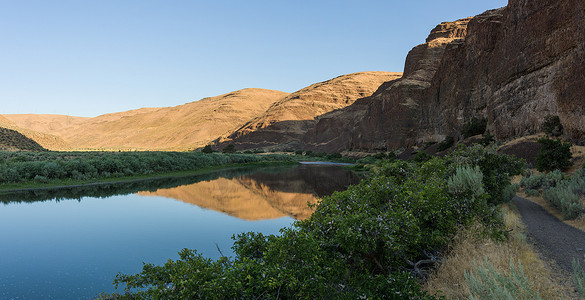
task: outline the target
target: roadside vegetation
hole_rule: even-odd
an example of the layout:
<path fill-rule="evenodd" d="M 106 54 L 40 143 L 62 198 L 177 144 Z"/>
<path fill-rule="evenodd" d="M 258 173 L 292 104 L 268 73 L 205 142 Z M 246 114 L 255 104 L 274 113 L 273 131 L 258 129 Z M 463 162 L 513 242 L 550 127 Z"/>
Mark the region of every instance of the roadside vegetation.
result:
<path fill-rule="evenodd" d="M 296 222 L 292 227 L 282 229 L 280 235 L 264 235 L 251 232 L 234 236 L 234 257 L 223 257 L 215 261 L 204 257 L 195 250 L 182 249 L 179 259 L 160 266 L 145 264 L 141 273 L 132 275 L 118 274 L 114 284 L 125 287 L 125 293 L 101 296 L 110 299 L 157 299 L 216 298 L 219 290 L 224 298 L 254 298 L 261 299 L 284 298 L 373 298 L 430 299 L 441 296 L 422 288 L 421 283 L 431 269 L 442 259 L 459 232 L 467 228 L 474 228 L 482 238 L 497 241 L 507 240 L 508 235 L 500 210 L 501 204 L 510 200 L 509 191 L 510 177 L 522 173 L 523 163 L 508 156 L 498 154 L 494 147 L 473 146 L 468 148 L 463 147 L 444 158 L 435 158 L 422 162 L 385 159 L 370 168 L 370 176 L 347 190 L 324 198 L 308 220 Z"/>

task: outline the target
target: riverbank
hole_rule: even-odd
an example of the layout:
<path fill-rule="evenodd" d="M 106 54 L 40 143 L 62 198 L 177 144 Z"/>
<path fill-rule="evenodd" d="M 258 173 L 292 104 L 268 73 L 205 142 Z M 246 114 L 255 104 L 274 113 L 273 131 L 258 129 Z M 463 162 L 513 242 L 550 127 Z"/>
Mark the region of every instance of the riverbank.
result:
<path fill-rule="evenodd" d="M 51 153 L 0 153 L 0 194 L 12 193 L 22 191 L 29 191 L 87 186 L 120 183 L 128 183 L 154 179 L 190 176 L 220 170 L 248 167 L 297 164 L 293 156 L 281 155 L 218 154 L 145 152 L 139 153 L 116 153 L 55 152 Z"/>

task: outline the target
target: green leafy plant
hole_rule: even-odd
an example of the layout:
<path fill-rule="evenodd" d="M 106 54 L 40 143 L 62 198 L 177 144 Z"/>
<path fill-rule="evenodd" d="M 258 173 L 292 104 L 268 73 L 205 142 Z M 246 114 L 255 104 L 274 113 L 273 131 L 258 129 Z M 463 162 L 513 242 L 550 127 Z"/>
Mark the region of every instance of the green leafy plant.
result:
<path fill-rule="evenodd" d="M 482 134 L 486 131 L 487 124 L 487 120 L 483 118 L 479 119 L 475 117 L 473 117 L 469 122 L 464 125 L 461 131 L 461 133 L 464 139 L 477 135 Z"/>
<path fill-rule="evenodd" d="M 236 151 L 235 145 L 234 144 L 231 144 L 227 145 L 227 146 L 223 148 L 222 152 L 225 153 L 235 153 Z"/>
<path fill-rule="evenodd" d="M 561 124 L 559 116 L 556 116 L 550 115 L 545 117 L 545 120 L 542 125 L 542 129 L 547 135 L 555 137 L 561 136 L 563 133 L 563 125 Z"/>
<path fill-rule="evenodd" d="M 440 142 L 437 148 L 438 153 L 439 152 L 444 151 L 450 148 L 454 145 L 455 141 L 453 137 L 452 136 L 448 136 L 441 142 Z"/>
<path fill-rule="evenodd" d="M 511 259 L 508 273 L 504 273 L 496 271 L 491 263 L 486 260 L 478 265 L 474 263 L 474 271 L 465 272 L 465 278 L 470 290 L 470 299 L 541 299 L 538 293 L 530 283 L 525 274 L 520 262 L 517 267 Z"/>
<path fill-rule="evenodd" d="M 572 279 L 574 284 L 577 289 L 577 290 L 582 297 L 585 297 L 585 271 L 581 265 L 579 259 L 573 259 L 572 265 L 573 267 L 573 272 Z"/>
<path fill-rule="evenodd" d="M 212 149 L 211 145 L 207 145 L 200 151 L 203 153 L 211 153 L 216 152 Z"/>
<path fill-rule="evenodd" d="M 539 171 L 553 171 L 557 169 L 561 170 L 572 165 L 571 160 L 572 156 L 571 149 L 571 143 L 565 143 L 560 140 L 556 140 L 547 138 L 540 138 L 537 142 L 541 144 L 541 148 L 537 155 L 536 162 L 536 166 Z"/>

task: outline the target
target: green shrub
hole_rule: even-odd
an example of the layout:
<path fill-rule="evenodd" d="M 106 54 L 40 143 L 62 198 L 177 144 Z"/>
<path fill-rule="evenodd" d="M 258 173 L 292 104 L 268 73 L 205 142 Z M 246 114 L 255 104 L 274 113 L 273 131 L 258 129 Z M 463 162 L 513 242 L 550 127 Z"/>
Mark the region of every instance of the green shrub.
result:
<path fill-rule="evenodd" d="M 440 143 L 439 144 L 437 148 L 437 151 L 440 152 L 444 151 L 450 148 L 454 145 L 455 141 L 453 137 L 452 136 L 448 136 Z"/>
<path fill-rule="evenodd" d="M 297 155 L 303 155 L 303 152 L 305 151 L 301 150 L 296 150 L 295 153 Z"/>
<path fill-rule="evenodd" d="M 526 195 L 534 197 L 537 197 L 541 195 L 541 192 L 539 190 L 531 189 L 526 189 L 525 191 Z"/>
<path fill-rule="evenodd" d="M 479 141 L 479 143 L 485 146 L 489 146 L 490 144 L 495 143 L 495 139 L 494 135 L 490 134 L 489 130 L 488 130 Z"/>
<path fill-rule="evenodd" d="M 207 145 L 200 151 L 203 153 L 211 153 L 216 152 L 212 149 L 211 145 Z"/>
<path fill-rule="evenodd" d="M 544 174 L 537 175 L 533 174 L 527 177 L 523 177 L 520 182 L 520 186 L 528 190 L 538 190 L 542 189 L 545 190 L 554 187 L 563 180 L 563 173 L 559 170 L 555 170 L 555 171 Z"/>
<path fill-rule="evenodd" d="M 560 183 L 557 187 L 546 190 L 543 194 L 544 198 L 560 210 L 562 214 L 564 219 L 575 219 L 579 217 L 582 213 L 583 209 L 580 203 L 580 197 L 578 194 L 574 193 L 569 182 L 565 181 Z"/>
<path fill-rule="evenodd" d="M 222 152 L 225 153 L 235 153 L 236 151 L 235 145 L 234 144 L 230 144 L 228 145 L 224 148 L 223 148 Z"/>
<path fill-rule="evenodd" d="M 542 125 L 542 131 L 544 131 L 547 135 L 555 137 L 561 136 L 563 133 L 563 125 L 561 124 L 559 116 L 554 116 L 550 115 L 546 117 L 545 116 L 545 120 Z"/>
<path fill-rule="evenodd" d="M 451 172 L 455 173 L 455 166 L 479 166 L 483 175 L 484 188 L 489 197 L 488 201 L 493 204 L 498 204 L 503 203 L 509 200 L 504 198 L 504 191 L 511 183 L 511 177 L 523 173 L 525 162 L 508 155 L 499 154 L 495 146 L 491 146 L 485 147 L 479 144 L 475 144 L 469 147 L 461 146 L 446 157 L 452 163 L 452 168 Z"/>
<path fill-rule="evenodd" d="M 541 148 L 537 155 L 536 162 L 536 166 L 538 170 L 542 172 L 547 171 L 552 171 L 558 169 L 563 169 L 572 165 L 571 160 L 572 156 L 571 151 L 571 143 L 564 143 L 559 140 L 555 140 L 547 138 L 541 138 L 537 140 L 541 144 Z"/>
<path fill-rule="evenodd" d="M 470 290 L 470 299 L 531 299 L 541 299 L 538 293 L 530 283 L 523 270 L 521 263 L 516 267 L 511 259 L 510 266 L 508 274 L 498 272 L 494 268 L 486 259 L 482 264 L 478 265 L 474 263 L 474 271 L 465 272 L 465 278 Z"/>
<path fill-rule="evenodd" d="M 421 151 L 418 151 L 416 155 L 412 158 L 413 161 L 418 162 L 424 162 L 429 160 L 432 159 L 432 156 L 428 154 L 424 151 L 420 150 Z"/>
<path fill-rule="evenodd" d="M 573 264 L 573 272 L 572 279 L 574 284 L 577 289 L 577 290 L 582 297 L 585 297 L 585 271 L 582 267 L 579 260 L 577 259 L 578 260 L 573 259 L 572 266 Z"/>
<path fill-rule="evenodd" d="M 483 175 L 478 165 L 473 168 L 467 166 L 457 166 L 456 170 L 456 174 L 449 178 L 448 182 L 448 186 L 450 193 L 457 195 L 471 195 L 475 198 L 483 194 L 484 194 L 483 181 Z"/>
<path fill-rule="evenodd" d="M 517 192 L 519 188 L 519 185 L 517 184 L 512 184 L 510 185 L 504 189 L 502 197 L 505 202 L 509 202 L 510 201 L 515 197 Z"/>
<path fill-rule="evenodd" d="M 334 160 L 338 160 L 342 158 L 342 155 L 339 153 L 331 153 L 326 156 L 328 160 L 329 159 Z"/>
<path fill-rule="evenodd" d="M 218 290 L 224 298 L 244 299 L 261 298 L 305 299 L 309 298 L 346 299 L 385 297 L 399 299 L 432 299 L 421 288 L 416 278 L 424 275 L 424 271 L 438 261 L 438 253 L 445 248 L 460 228 L 480 221 L 495 234 L 503 235 L 503 229 L 498 210 L 488 205 L 483 194 L 476 188 L 480 170 L 473 164 L 465 168 L 452 162 L 466 160 L 453 157 L 453 161 L 437 158 L 418 164 L 402 161 L 380 160 L 368 178 L 342 192 L 323 198 L 309 219 L 295 223 L 292 227 L 282 229 L 280 236 L 247 233 L 234 237 L 234 258 L 206 259 L 192 250 L 181 250 L 179 261 L 170 260 L 162 266 L 145 264 L 141 273 L 133 275 L 118 274 L 115 285 L 125 284 L 129 293 L 119 296 L 123 299 L 173 299 L 216 298 Z M 455 177 L 465 177 L 464 172 L 473 173 L 471 183 L 464 180 L 462 192 L 449 192 L 448 181 L 459 182 Z"/>
<path fill-rule="evenodd" d="M 479 119 L 475 117 L 473 117 L 469 122 L 464 125 L 461 131 L 461 133 L 464 139 L 477 135 L 482 134 L 486 131 L 487 124 L 487 120 L 483 118 Z"/>

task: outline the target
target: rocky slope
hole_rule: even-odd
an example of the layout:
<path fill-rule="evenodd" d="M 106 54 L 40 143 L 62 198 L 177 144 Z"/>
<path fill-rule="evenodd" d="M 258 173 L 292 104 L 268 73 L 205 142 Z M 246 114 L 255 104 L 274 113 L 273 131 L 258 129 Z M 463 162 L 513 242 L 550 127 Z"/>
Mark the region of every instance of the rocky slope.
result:
<path fill-rule="evenodd" d="M 305 133 L 317 122 L 315 118 L 326 113 L 351 105 L 358 99 L 371 95 L 382 83 L 401 77 L 402 73 L 378 72 L 362 72 L 339 76 L 333 79 L 315 84 L 288 95 L 274 103 L 264 114 L 248 122 L 234 133 L 219 140 L 222 144 L 234 143 L 238 149 L 260 148 L 274 145 L 296 147 Z"/>
<path fill-rule="evenodd" d="M 303 138 L 306 147 L 330 151 L 337 151 L 349 149 L 379 150 L 392 149 L 432 141 L 439 141 L 448 135 L 457 136 L 463 125 L 474 117 L 487 118 L 489 130 L 499 139 L 531 134 L 539 131 L 542 120 L 548 115 L 560 115 L 567 137 L 579 143 L 585 142 L 585 122 L 582 96 L 585 86 L 585 0 L 531 0 L 510 0 L 507 7 L 490 11 L 475 17 L 441 24 L 434 29 L 425 43 L 414 48 L 407 56 L 403 78 L 381 86 L 373 96 L 363 99 L 344 109 L 325 115 Z"/>
<path fill-rule="evenodd" d="M 53 132 L 78 149 L 107 149 L 111 150 L 122 149 L 155 150 L 182 150 L 191 149 L 203 146 L 219 136 L 225 135 L 232 132 L 265 110 L 277 100 L 286 96 L 285 92 L 261 89 L 246 89 L 197 101 L 174 107 L 154 108 L 146 108 L 124 112 L 104 115 L 89 119 L 74 125 Z"/>

